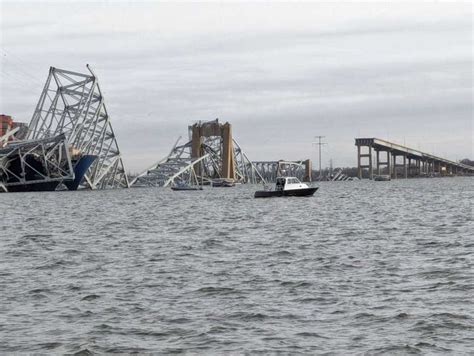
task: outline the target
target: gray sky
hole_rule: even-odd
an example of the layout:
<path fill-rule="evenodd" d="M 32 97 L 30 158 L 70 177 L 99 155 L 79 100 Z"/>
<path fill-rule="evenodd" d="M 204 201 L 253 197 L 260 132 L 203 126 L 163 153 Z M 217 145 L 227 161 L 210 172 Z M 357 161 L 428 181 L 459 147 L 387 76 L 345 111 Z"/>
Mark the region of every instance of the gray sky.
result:
<path fill-rule="evenodd" d="M 168 153 L 178 136 L 187 137 L 187 125 L 195 121 L 218 118 L 233 123 L 234 137 L 252 160 L 263 160 L 317 158 L 314 135 L 325 135 L 328 145 L 323 148 L 323 166 L 332 158 L 335 166 L 356 166 L 355 136 L 363 136 L 387 139 L 452 159 L 473 158 L 473 65 L 472 4 L 467 3 L 230 3 L 74 2 L 7 2 L 0 0 L 0 112 L 14 116 L 17 120 L 29 122 L 50 66 L 86 73 L 85 63 L 89 63 L 99 77 L 127 170 L 140 171 Z"/>

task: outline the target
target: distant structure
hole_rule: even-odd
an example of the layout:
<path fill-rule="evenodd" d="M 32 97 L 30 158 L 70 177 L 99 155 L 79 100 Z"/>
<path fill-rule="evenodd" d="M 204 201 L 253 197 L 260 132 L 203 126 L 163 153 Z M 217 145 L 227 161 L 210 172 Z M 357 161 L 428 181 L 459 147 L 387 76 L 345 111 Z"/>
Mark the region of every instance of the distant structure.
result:
<path fill-rule="evenodd" d="M 393 179 L 400 177 L 405 178 L 419 176 L 453 175 L 474 173 L 474 167 L 442 158 L 394 143 L 376 138 L 355 138 L 355 144 L 357 148 L 358 174 L 359 179 L 362 179 L 362 169 L 368 169 L 369 180 L 374 178 L 374 174 L 373 151 L 375 151 L 375 167 L 377 175 L 383 174 L 382 169 Z M 381 152 L 385 153 L 385 160 L 381 160 Z M 401 156 L 402 164 L 398 161 Z M 363 153 L 364 147 L 366 152 Z"/>
<path fill-rule="evenodd" d="M 0 137 L 3 137 L 3 141 L 0 144 L 0 148 L 6 145 L 6 143 L 10 141 L 24 139 L 27 133 L 28 125 L 24 123 L 14 121 L 12 117 L 8 115 L 0 114 Z"/>
<path fill-rule="evenodd" d="M 89 74 L 73 72 L 51 67 L 43 90 L 29 125 L 20 125 L 12 130 L 11 118 L 2 117 L 2 135 L 0 135 L 0 181 L 3 191 L 22 191 L 88 188 L 93 189 L 124 188 L 129 186 L 120 152 L 97 78 L 88 65 Z M 3 134 L 6 126 L 9 132 Z"/>
<path fill-rule="evenodd" d="M 212 121 L 198 122 L 188 127 L 190 140 L 183 145 L 178 145 L 179 139 L 168 155 L 137 176 L 130 184 L 137 186 L 143 186 L 160 187 L 167 186 L 173 183 L 182 182 L 193 184 L 200 182 L 204 184 L 209 183 L 216 179 L 223 179 L 243 183 L 257 183 L 264 182 L 264 179 L 233 137 L 231 124 L 227 122 L 222 125 L 217 119 Z"/>
<path fill-rule="evenodd" d="M 10 131 L 13 125 L 13 122 L 12 117 L 7 115 L 1 114 L 0 117 L 0 136 L 4 136 L 8 131 Z"/>
<path fill-rule="evenodd" d="M 323 144 L 322 139 L 326 137 L 324 136 L 319 135 L 314 137 L 318 139 L 318 142 L 316 142 L 312 143 L 318 146 L 319 159 L 318 164 L 319 162 L 319 171 L 318 180 L 322 180 L 323 179 L 322 174 L 322 159 L 321 150 L 321 146 L 325 145 L 328 143 L 324 143 Z"/>
<path fill-rule="evenodd" d="M 297 177 L 301 181 L 307 181 L 307 182 L 312 180 L 312 164 L 310 158 L 305 160 L 295 161 L 287 161 L 283 160 L 275 161 L 252 161 L 253 164 L 263 177 L 267 183 L 272 183 L 276 182 L 276 177 Z"/>

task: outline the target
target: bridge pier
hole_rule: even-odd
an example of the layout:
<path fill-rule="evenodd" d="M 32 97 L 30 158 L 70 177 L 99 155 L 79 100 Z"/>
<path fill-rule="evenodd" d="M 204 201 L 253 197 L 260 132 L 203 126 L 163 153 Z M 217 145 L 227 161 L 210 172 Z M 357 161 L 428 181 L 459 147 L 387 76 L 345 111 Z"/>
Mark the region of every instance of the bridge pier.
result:
<path fill-rule="evenodd" d="M 357 145 L 357 157 L 358 177 L 360 179 L 362 179 L 361 162 L 361 146 L 359 145 Z"/>
<path fill-rule="evenodd" d="M 369 179 L 373 180 L 373 174 L 372 157 L 372 146 L 369 146 L 369 157 L 368 155 L 369 159 Z"/>
<path fill-rule="evenodd" d="M 386 153 L 387 169 L 388 172 L 387 172 L 390 177 L 391 177 L 392 173 L 391 172 L 392 168 L 391 159 L 390 155 L 391 157 L 390 151 L 387 151 Z"/>
<path fill-rule="evenodd" d="M 402 171 L 403 177 L 406 178 L 408 177 L 407 155 L 398 155 L 396 153 L 392 153 L 393 161 L 393 172 L 392 176 L 393 180 L 398 178 L 398 169 L 399 167 Z M 397 158 L 398 156 L 402 156 L 403 160 L 402 163 L 397 163 Z"/>
<path fill-rule="evenodd" d="M 407 160 L 407 159 L 406 155 L 403 155 L 403 162 L 404 178 L 407 179 L 408 177 Z"/>
<path fill-rule="evenodd" d="M 390 152 L 391 168 L 390 175 L 392 179 L 396 179 L 396 155 L 392 152 L 391 154 Z"/>
<path fill-rule="evenodd" d="M 391 175 L 391 166 L 392 166 L 390 162 L 390 152 L 388 151 L 386 151 L 386 160 L 381 162 L 380 153 L 385 151 L 380 150 L 376 150 L 376 163 L 377 171 L 376 169 L 377 175 L 381 175 L 382 173 L 382 168 L 385 167 L 386 167 L 388 176 L 389 175 Z"/>
<path fill-rule="evenodd" d="M 373 179 L 372 149 L 372 145 L 367 145 L 368 149 L 368 153 L 364 155 L 361 151 L 361 145 L 357 145 L 358 149 L 358 175 L 359 179 L 362 179 L 362 169 L 367 168 L 368 168 L 369 172 L 369 179 Z M 362 158 L 368 158 L 368 164 L 362 164 Z"/>
<path fill-rule="evenodd" d="M 392 177 L 393 179 L 397 179 L 397 156 L 395 152 L 393 152 L 392 155 Z"/>
<path fill-rule="evenodd" d="M 376 161 L 377 171 L 377 175 L 380 175 L 381 171 L 380 173 L 380 151 L 378 150 L 376 150 Z"/>

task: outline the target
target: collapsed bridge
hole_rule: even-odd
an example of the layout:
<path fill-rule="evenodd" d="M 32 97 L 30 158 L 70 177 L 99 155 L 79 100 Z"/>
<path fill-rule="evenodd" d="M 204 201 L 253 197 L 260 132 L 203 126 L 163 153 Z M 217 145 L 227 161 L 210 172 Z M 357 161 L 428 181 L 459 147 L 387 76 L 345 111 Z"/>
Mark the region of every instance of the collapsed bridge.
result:
<path fill-rule="evenodd" d="M 221 124 L 217 119 L 212 121 L 198 122 L 188 127 L 190 140 L 186 144 L 178 145 L 179 138 L 168 155 L 137 176 L 130 185 L 146 187 L 163 187 L 174 183 L 201 184 L 212 183 L 213 180 L 221 179 L 241 183 L 261 183 L 266 181 L 232 136 L 232 125 L 228 122 Z"/>
<path fill-rule="evenodd" d="M 0 137 L 3 146 L 0 150 L 0 181 L 2 189 L 8 191 L 16 191 L 70 189 L 84 188 L 93 189 L 124 188 L 129 186 L 120 151 L 105 104 L 105 100 L 99 85 L 98 78 L 87 65 L 88 73 L 84 74 L 51 67 L 43 90 L 24 138 L 20 140 L 16 139 L 11 142 L 11 133 L 7 133 L 4 138 Z"/>

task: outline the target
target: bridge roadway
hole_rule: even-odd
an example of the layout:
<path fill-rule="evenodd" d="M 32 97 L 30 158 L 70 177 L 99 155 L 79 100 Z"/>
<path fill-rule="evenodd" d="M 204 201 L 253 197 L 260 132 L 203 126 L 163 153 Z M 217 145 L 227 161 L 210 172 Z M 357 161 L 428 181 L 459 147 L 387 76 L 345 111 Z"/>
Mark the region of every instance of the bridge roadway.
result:
<path fill-rule="evenodd" d="M 358 153 L 358 176 L 362 180 L 362 169 L 368 169 L 370 179 L 374 178 L 373 150 L 375 153 L 375 166 L 377 176 L 382 174 L 382 168 L 385 168 L 385 174 L 389 174 L 392 178 L 396 178 L 400 175 L 405 178 L 416 176 L 457 175 L 474 174 L 474 167 L 439 157 L 417 150 L 404 146 L 376 138 L 356 138 L 355 143 Z M 386 152 L 385 160 L 381 162 L 381 152 Z M 401 164 L 396 160 L 401 157 Z M 365 149 L 366 153 L 362 153 Z"/>

